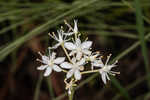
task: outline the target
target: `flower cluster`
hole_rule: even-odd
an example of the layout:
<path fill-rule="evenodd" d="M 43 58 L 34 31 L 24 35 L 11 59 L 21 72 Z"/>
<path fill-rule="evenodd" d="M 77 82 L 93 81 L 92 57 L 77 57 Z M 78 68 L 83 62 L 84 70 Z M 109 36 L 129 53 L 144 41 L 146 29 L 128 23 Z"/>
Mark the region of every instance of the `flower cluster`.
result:
<path fill-rule="evenodd" d="M 45 70 L 44 75 L 44 76 L 48 76 L 52 73 L 52 69 L 53 70 L 57 72 L 62 72 L 66 73 L 66 77 L 64 80 L 64 81 L 66 85 L 66 89 L 67 89 L 69 94 L 71 94 L 71 89 L 72 91 L 73 86 L 76 86 L 75 82 L 76 82 L 79 80 L 81 80 L 83 74 L 94 73 L 98 72 L 99 73 L 100 73 L 102 80 L 106 85 L 108 79 L 109 81 L 110 79 L 108 74 L 113 75 L 119 74 L 119 72 L 116 72 L 110 70 L 113 69 L 111 68 L 116 67 L 117 60 L 116 62 L 112 64 L 108 64 L 111 54 L 109 56 L 108 55 L 105 64 L 102 60 L 102 57 L 100 53 L 98 52 L 92 52 L 92 48 L 91 50 L 92 44 L 93 42 L 86 39 L 83 41 L 81 41 L 81 35 L 79 31 L 78 32 L 77 20 L 74 20 L 74 28 L 72 28 L 70 24 L 68 24 L 65 20 L 65 23 L 68 27 L 69 28 L 67 32 L 64 32 L 63 28 L 62 28 L 56 32 L 59 34 L 51 33 L 49 33 L 50 37 L 54 39 L 57 43 L 54 46 L 50 47 L 49 48 L 49 55 L 47 56 L 40 53 L 39 53 L 41 56 L 41 61 L 40 59 L 36 59 L 39 61 L 44 64 L 38 67 L 37 66 L 37 70 Z M 56 53 L 53 51 L 59 47 L 59 46 L 63 49 L 66 56 L 67 57 L 56 57 Z M 90 64 L 90 68 L 86 68 L 84 67 L 89 67 Z"/>

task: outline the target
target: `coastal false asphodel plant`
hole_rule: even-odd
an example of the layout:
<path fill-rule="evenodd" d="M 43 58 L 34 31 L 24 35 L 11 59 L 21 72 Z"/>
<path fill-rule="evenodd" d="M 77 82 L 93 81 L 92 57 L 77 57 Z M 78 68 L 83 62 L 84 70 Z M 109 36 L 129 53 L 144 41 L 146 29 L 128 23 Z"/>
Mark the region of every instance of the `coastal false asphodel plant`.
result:
<path fill-rule="evenodd" d="M 37 66 L 37 70 L 44 70 L 44 76 L 49 76 L 52 72 L 52 70 L 58 72 L 62 72 L 66 73 L 66 79 L 65 77 L 64 82 L 66 85 L 66 90 L 68 90 L 68 94 L 71 95 L 73 88 L 73 87 L 77 86 L 76 82 L 82 79 L 82 75 L 92 73 L 98 73 L 101 75 L 102 81 L 106 84 L 108 79 L 109 80 L 110 80 L 109 75 L 113 75 L 114 76 L 117 74 L 119 74 L 119 72 L 115 72 L 110 70 L 114 67 L 116 67 L 116 63 L 119 61 L 116 61 L 112 64 L 108 64 L 111 54 L 107 56 L 105 63 L 102 60 L 102 56 L 98 51 L 94 52 L 93 52 L 91 47 L 92 47 L 93 42 L 87 39 L 87 38 L 83 41 L 81 41 L 81 33 L 78 31 L 77 20 L 74 20 L 74 27 L 73 27 L 65 21 L 64 21 L 68 28 L 69 28 L 67 32 L 64 31 L 61 27 L 58 31 L 57 29 L 57 34 L 53 33 L 55 32 L 49 33 L 49 36 L 57 42 L 54 46 L 48 48 L 49 52 L 49 54 L 47 55 L 42 55 L 39 51 L 39 53 L 41 56 L 41 61 L 40 59 L 36 59 L 42 63 L 42 65 L 38 67 Z M 55 57 L 58 55 L 53 51 L 59 47 L 61 47 L 63 50 L 65 54 L 65 57 Z"/>

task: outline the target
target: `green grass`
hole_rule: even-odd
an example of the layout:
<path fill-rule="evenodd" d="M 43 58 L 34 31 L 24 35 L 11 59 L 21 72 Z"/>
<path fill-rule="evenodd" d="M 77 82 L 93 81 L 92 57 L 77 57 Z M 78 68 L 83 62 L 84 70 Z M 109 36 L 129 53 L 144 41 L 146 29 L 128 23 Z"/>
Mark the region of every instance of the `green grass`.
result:
<path fill-rule="evenodd" d="M 147 76 L 149 76 L 150 74 L 149 61 L 148 57 L 148 53 L 147 49 L 146 42 L 144 39 L 145 32 L 144 23 L 142 9 L 140 3 L 141 3 L 140 0 L 135 0 L 135 6 L 136 12 L 136 16 L 137 30 L 138 34 L 139 32 L 139 37 L 141 46 L 142 54 L 144 59 L 145 69 Z M 149 89 L 150 87 L 150 78 L 147 78 Z"/>

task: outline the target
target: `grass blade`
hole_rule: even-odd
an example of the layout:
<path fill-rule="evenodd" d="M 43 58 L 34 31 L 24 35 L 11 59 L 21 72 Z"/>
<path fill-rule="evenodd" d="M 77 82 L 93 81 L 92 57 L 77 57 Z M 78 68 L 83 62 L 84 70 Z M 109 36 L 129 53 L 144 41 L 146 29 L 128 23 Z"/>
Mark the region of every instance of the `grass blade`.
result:
<path fill-rule="evenodd" d="M 136 12 L 136 16 L 137 30 L 139 34 L 139 37 L 142 51 L 143 59 L 144 57 L 145 68 L 147 76 L 149 76 L 150 74 L 149 64 L 148 55 L 146 44 L 145 39 L 144 41 L 144 36 L 145 32 L 144 27 L 143 17 L 141 16 L 143 16 L 141 7 L 140 2 L 139 0 L 135 0 L 135 6 Z M 150 90 L 150 78 L 148 78 L 147 80 L 148 82 L 148 86 Z"/>

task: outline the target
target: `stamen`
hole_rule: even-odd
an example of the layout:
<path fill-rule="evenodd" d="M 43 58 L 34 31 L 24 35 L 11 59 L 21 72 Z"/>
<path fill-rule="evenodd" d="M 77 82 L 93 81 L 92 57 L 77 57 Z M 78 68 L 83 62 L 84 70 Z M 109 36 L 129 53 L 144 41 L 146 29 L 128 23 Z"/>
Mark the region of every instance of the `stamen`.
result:
<path fill-rule="evenodd" d="M 119 62 L 118 61 L 117 59 L 113 65 L 115 65 Z"/>
<path fill-rule="evenodd" d="M 86 42 L 88 40 L 88 36 L 85 40 Z"/>
<path fill-rule="evenodd" d="M 68 25 L 68 23 L 65 19 L 64 22 L 69 28 L 70 31 L 70 28 L 73 32 L 73 29 L 69 23 Z"/>
<path fill-rule="evenodd" d="M 42 52 L 38 52 L 39 55 L 42 56 L 44 56 L 40 53 Z"/>
<path fill-rule="evenodd" d="M 63 26 L 61 26 L 62 31 L 63 30 Z"/>
<path fill-rule="evenodd" d="M 52 33 L 53 37 L 55 34 L 53 31 Z"/>
<path fill-rule="evenodd" d="M 107 59 L 105 65 L 107 65 L 110 58 L 112 54 L 109 54 L 109 56 L 107 56 Z"/>
<path fill-rule="evenodd" d="M 43 63 L 43 61 L 39 59 L 36 59 L 36 61 L 38 61 L 42 63 Z"/>
<path fill-rule="evenodd" d="M 110 71 L 109 72 L 116 74 L 120 74 L 120 72 Z"/>

